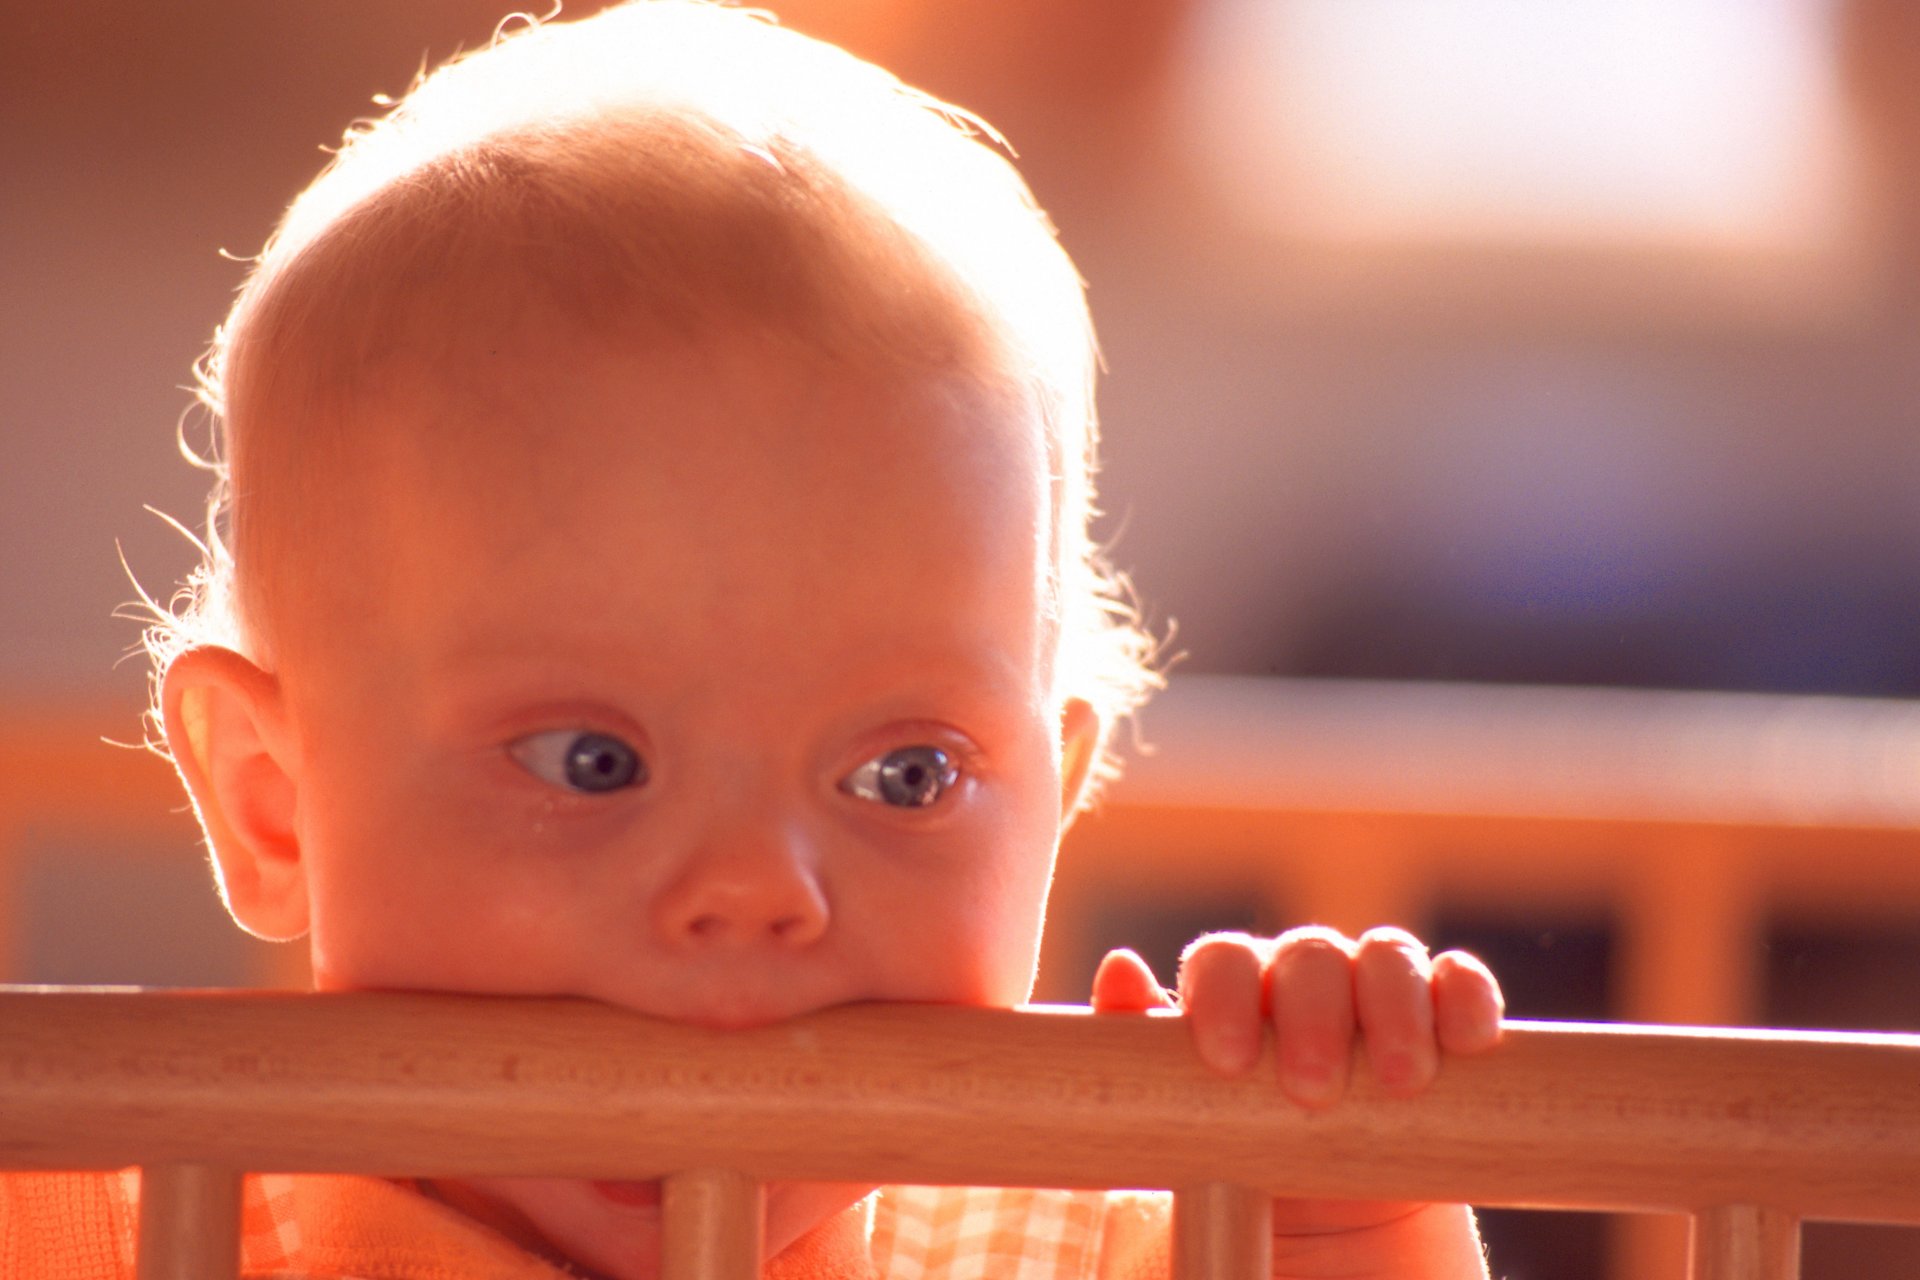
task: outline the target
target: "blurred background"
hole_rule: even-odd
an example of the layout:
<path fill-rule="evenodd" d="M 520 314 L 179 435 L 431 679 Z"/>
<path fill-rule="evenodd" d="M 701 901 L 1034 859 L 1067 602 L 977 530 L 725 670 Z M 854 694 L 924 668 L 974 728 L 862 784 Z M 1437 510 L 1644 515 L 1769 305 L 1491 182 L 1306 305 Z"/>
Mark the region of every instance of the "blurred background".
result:
<path fill-rule="evenodd" d="M 1178 662 L 1174 693 L 1143 722 L 1163 751 L 1070 848 L 1041 996 L 1077 1000 L 1101 946 L 1131 941 L 1170 978 L 1178 941 L 1207 926 L 1282 927 L 1310 915 L 1361 928 L 1383 911 L 1494 958 L 1522 1015 L 1920 1028 L 1920 894 L 1911 707 L 1920 677 L 1920 6 L 1895 0 L 1043 0 L 991 5 L 912 0 L 806 0 L 775 6 L 790 25 L 840 42 L 998 124 L 1087 278 L 1106 353 L 1104 528 Z M 165 767 L 98 740 L 137 741 L 145 686 L 135 624 L 111 617 L 138 581 L 164 598 L 193 552 L 147 505 L 196 525 L 206 486 L 175 449 L 191 368 L 268 229 L 350 122 L 427 65 L 490 38 L 503 0 L 82 0 L 0 3 L 0 596 L 13 602 L 0 651 L 0 980 L 218 985 L 293 979 L 299 966 L 225 926 Z M 1642 1245 L 1597 1223 L 1496 1223 L 1496 1262 L 1512 1278 L 1619 1274 Z M 1604 791 L 1625 758 L 1659 788 L 1725 760 L 1743 799 L 1709 812 L 1536 803 L 1541 760 Z M 1907 1235 L 1858 1231 L 1810 1237 L 1808 1275 L 1916 1274 Z M 1717 926 L 1746 951 L 1651 978 L 1645 919 L 1669 917 L 1682 960 L 1703 902 L 1745 904 Z M 1874 791 L 1768 810 L 1780 787 L 1869 739 L 1881 767 Z M 1306 781 L 1278 801 L 1194 797 L 1234 766 Z M 1406 823 L 1460 807 L 1456 755 L 1507 789 L 1438 834 Z M 1492 850 L 1581 871 L 1551 890 L 1504 862 L 1457 870 Z M 1612 893 L 1650 848 L 1663 876 L 1630 914 Z M 1814 734 L 1756 771 L 1753 742 L 1812 719 Z M 1630 690 L 1623 701 L 1526 701 L 1537 685 Z M 1579 736 L 1625 707 L 1634 727 L 1604 751 Z M 1679 737 L 1697 744 L 1682 771 L 1646 745 Z M 1427 787 L 1386 797 L 1367 780 L 1391 771 Z M 1199 844 L 1148 875 L 1152 849 Z M 1232 875 L 1191 873 L 1211 849 Z M 1873 856 L 1842 876 L 1840 848 Z"/>

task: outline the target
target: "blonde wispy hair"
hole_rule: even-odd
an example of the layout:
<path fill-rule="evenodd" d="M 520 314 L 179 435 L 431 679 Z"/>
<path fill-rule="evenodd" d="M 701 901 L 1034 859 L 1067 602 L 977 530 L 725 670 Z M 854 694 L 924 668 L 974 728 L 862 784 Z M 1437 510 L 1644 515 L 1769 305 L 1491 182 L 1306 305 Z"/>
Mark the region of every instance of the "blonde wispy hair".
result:
<path fill-rule="evenodd" d="M 213 437 L 199 461 L 215 474 L 199 568 L 147 632 L 158 681 L 175 655 L 193 644 L 224 644 L 272 667 L 277 591 L 298 591 L 298 577 L 264 572 L 299 536 L 300 484 L 316 458 L 338 463 L 350 446 L 320 425 L 403 330 L 416 336 L 436 278 L 463 271 L 509 306 L 513 289 L 537 288 L 575 312 L 640 306 L 670 330 L 748 314 L 813 342 L 910 359 L 942 360 L 940 332 L 978 331 L 1038 409 L 1047 430 L 1054 499 L 1052 603 L 1062 690 L 1090 701 L 1111 730 L 1160 682 L 1125 584 L 1093 542 L 1097 350 L 1080 277 L 989 125 L 834 47 L 779 27 L 767 15 L 700 0 L 635 0 L 574 22 L 523 20 L 484 47 L 425 75 L 380 118 L 359 122 L 270 237 L 197 370 L 197 395 Z"/>

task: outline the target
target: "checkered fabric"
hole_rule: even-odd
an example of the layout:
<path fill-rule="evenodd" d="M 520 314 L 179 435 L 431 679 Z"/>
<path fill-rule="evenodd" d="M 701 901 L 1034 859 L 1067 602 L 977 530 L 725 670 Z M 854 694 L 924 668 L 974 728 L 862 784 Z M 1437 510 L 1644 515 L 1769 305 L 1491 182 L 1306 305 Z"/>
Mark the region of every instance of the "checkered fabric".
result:
<path fill-rule="evenodd" d="M 1097 1280 L 1100 1244 L 1109 1198 L 1102 1192 L 1039 1191 L 1027 1189 L 897 1187 L 884 1189 L 876 1199 L 871 1247 L 876 1272 L 887 1280 Z"/>
<path fill-rule="evenodd" d="M 844 1232 L 818 1232 L 768 1265 L 769 1280 L 1164 1280 L 1167 1254 L 1165 1201 L 1088 1191 L 896 1187 L 877 1192 L 866 1207 L 872 1225 L 863 1250 L 858 1210 Z M 564 1280 L 565 1273 L 519 1249 L 496 1232 L 402 1186 L 375 1178 L 257 1176 L 245 1180 L 242 1222 L 243 1274 L 250 1280 Z M 131 1170 L 113 1174 L 0 1174 L 0 1275 L 10 1280 L 133 1280 L 139 1175 Z"/>
<path fill-rule="evenodd" d="M 303 1233 L 297 1208 L 298 1196 L 292 1179 L 284 1176 L 260 1176 L 246 1179 L 243 1189 L 242 1232 L 243 1271 L 249 1275 L 256 1273 L 296 1273 L 301 1264 Z"/>

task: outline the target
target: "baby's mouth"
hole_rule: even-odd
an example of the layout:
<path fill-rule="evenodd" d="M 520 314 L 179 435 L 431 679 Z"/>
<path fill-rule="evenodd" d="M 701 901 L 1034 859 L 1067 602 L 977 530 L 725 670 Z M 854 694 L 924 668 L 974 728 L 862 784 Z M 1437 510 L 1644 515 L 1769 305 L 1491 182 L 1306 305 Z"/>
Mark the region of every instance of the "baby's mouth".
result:
<path fill-rule="evenodd" d="M 624 1207 L 657 1208 L 661 1201 L 661 1183 L 657 1180 L 637 1181 L 595 1180 L 591 1184 L 595 1192 L 607 1201 Z"/>

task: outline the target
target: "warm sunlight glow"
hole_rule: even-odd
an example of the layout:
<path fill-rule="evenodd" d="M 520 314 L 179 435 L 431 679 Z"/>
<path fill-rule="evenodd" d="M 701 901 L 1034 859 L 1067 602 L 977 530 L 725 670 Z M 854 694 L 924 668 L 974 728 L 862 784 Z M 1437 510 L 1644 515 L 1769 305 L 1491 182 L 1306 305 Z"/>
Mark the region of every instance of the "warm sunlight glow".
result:
<path fill-rule="evenodd" d="M 1209 0 L 1195 26 L 1184 93 L 1195 145 L 1230 203 L 1284 234 L 1329 241 L 1688 247 L 1769 252 L 1802 249 L 1831 238 L 1847 215 L 1846 136 L 1833 63 L 1830 5 L 1822 0 L 1513 0 Z"/>

